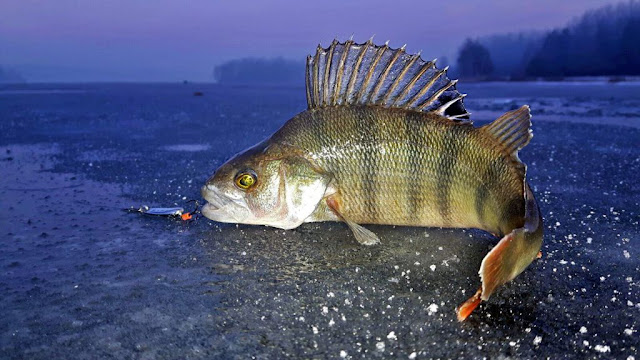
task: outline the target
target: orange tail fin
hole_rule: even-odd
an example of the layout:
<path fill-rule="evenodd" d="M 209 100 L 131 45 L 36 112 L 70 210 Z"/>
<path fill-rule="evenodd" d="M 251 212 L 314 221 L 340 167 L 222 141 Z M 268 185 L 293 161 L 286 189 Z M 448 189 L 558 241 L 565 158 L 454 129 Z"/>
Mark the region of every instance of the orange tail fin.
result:
<path fill-rule="evenodd" d="M 482 287 L 480 287 L 478 291 L 470 298 L 456 309 L 458 321 L 464 321 L 473 311 L 480 303 L 482 301 L 481 297 L 482 291 Z"/>
<path fill-rule="evenodd" d="M 485 257 L 482 262 L 479 273 L 482 281 L 482 285 L 479 291 L 458 308 L 457 312 L 459 321 L 465 320 L 481 301 L 486 301 L 498 287 L 513 279 L 525 269 L 534 259 L 538 258 L 543 238 L 543 225 L 539 210 L 529 186 L 525 182 L 525 223 L 523 227 L 515 229 L 503 237 L 500 241 Z"/>

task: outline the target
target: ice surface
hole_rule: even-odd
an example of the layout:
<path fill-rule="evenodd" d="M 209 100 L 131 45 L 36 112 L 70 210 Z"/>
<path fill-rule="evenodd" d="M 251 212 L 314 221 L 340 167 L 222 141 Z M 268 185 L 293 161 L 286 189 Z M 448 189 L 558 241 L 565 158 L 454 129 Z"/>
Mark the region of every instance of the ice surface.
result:
<path fill-rule="evenodd" d="M 370 226 L 382 239 L 381 246 L 359 247 L 345 225 L 336 223 L 308 224 L 290 231 L 262 227 L 216 224 L 203 219 L 190 223 L 125 213 L 120 209 L 142 204 L 188 207 L 183 199 L 199 198 L 199 187 L 226 158 L 264 138 L 306 105 L 303 88 L 224 88 L 213 85 L 25 85 L 0 91 L 0 232 L 0 358 L 286 358 L 427 358 L 606 358 L 637 359 L 640 346 L 640 189 L 637 182 L 640 166 L 638 84 L 545 85 L 524 83 L 459 85 L 468 95 L 467 106 L 479 123 L 522 103 L 532 104 L 534 140 L 520 153 L 544 215 L 546 231 L 542 258 L 479 307 L 465 323 L 458 323 L 453 310 L 479 286 L 477 271 L 483 257 L 498 240 L 481 231 Z M 209 148 L 171 148 L 185 143 Z M 205 92 L 204 97 L 192 97 L 195 90 Z"/>
<path fill-rule="evenodd" d="M 175 145 L 168 145 L 161 148 L 170 151 L 177 151 L 192 152 L 205 151 L 210 149 L 210 146 L 207 144 L 179 144 Z"/>

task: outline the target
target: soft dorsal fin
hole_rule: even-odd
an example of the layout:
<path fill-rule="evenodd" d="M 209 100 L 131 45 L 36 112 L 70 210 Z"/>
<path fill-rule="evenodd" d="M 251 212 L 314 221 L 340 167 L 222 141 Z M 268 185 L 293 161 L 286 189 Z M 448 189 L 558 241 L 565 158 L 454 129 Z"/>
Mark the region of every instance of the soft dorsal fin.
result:
<path fill-rule="evenodd" d="M 527 104 L 518 109 L 507 112 L 494 121 L 482 127 L 486 131 L 494 137 L 502 147 L 507 154 L 513 154 L 517 157 L 517 151 L 521 149 L 528 144 L 532 137 L 530 108 Z"/>
<path fill-rule="evenodd" d="M 457 80 L 450 80 L 446 75 L 447 68 L 437 69 L 434 61 L 423 61 L 419 54 L 407 54 L 404 47 L 397 49 L 392 49 L 386 44 L 382 46 L 374 45 L 372 39 L 360 45 L 351 40 L 341 43 L 335 39 L 328 48 L 322 48 L 319 44 L 315 56 L 308 56 L 306 67 L 306 89 L 308 108 L 343 105 L 377 105 L 385 107 L 427 112 L 434 112 L 454 120 L 469 119 L 463 103 L 464 94 L 459 93 L 456 89 Z"/>

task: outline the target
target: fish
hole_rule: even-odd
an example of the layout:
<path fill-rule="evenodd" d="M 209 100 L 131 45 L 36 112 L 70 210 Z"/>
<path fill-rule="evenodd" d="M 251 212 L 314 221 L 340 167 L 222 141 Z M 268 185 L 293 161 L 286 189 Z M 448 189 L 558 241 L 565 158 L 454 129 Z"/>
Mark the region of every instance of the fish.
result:
<path fill-rule="evenodd" d="M 403 47 L 394 49 L 387 44 L 375 45 L 371 39 L 364 43 L 334 40 L 328 48 L 318 45 L 315 55 L 307 57 L 305 76 L 307 108 L 289 120 L 269 138 L 234 156 L 218 168 L 200 190 L 207 203 L 201 211 L 205 217 L 218 222 L 264 225 L 282 229 L 292 229 L 308 222 L 338 221 L 346 223 L 358 243 L 371 246 L 381 243 L 379 237 L 363 225 L 369 224 L 482 229 L 501 239 L 484 258 L 479 269 L 481 284 L 475 294 L 456 308 L 457 319 L 463 322 L 482 301 L 487 301 L 497 288 L 512 280 L 539 257 L 543 239 L 543 219 L 531 188 L 526 179 L 526 168 L 517 155 L 532 139 L 530 108 L 526 105 L 508 112 L 484 126 L 474 126 L 463 102 L 464 96 L 456 88 L 457 80 L 448 79 L 447 68 L 437 69 L 436 60 L 426 61 L 419 54 L 408 54 Z"/>

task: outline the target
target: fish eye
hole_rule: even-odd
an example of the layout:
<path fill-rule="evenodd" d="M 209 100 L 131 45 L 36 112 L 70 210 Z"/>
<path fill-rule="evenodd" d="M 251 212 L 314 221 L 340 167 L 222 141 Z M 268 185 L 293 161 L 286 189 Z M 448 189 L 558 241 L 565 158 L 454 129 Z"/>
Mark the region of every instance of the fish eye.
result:
<path fill-rule="evenodd" d="M 255 172 L 248 170 L 250 171 L 243 171 L 238 173 L 235 178 L 235 182 L 236 186 L 243 190 L 247 190 L 255 184 L 257 180 L 257 176 Z"/>

